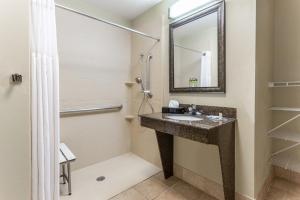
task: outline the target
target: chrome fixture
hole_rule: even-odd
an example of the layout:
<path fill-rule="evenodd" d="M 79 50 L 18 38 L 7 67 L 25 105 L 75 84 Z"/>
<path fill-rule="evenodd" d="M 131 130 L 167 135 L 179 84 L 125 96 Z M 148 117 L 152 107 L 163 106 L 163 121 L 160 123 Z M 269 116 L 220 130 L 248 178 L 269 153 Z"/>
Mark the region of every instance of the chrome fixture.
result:
<path fill-rule="evenodd" d="M 142 100 L 138 110 L 138 116 L 140 113 L 141 109 L 144 104 L 148 104 L 151 109 L 152 113 L 154 112 L 154 109 L 149 99 L 153 98 L 153 95 L 150 90 L 150 60 L 154 57 L 148 53 L 146 63 L 145 62 L 146 66 L 143 76 L 145 80 L 145 81 L 140 77 L 138 77 L 135 79 L 136 83 L 140 84 L 141 86 L 141 90 L 143 94 L 143 100 Z M 146 55 L 142 54 L 140 56 L 141 65 L 145 65 L 143 61 L 145 56 Z M 144 84 L 145 82 L 145 86 Z"/>
<path fill-rule="evenodd" d="M 60 112 L 60 116 L 62 117 L 78 115 L 87 114 L 105 113 L 109 112 L 113 112 L 120 111 L 123 107 L 123 105 L 119 105 L 117 106 L 109 106 L 93 108 L 84 109 L 70 110 L 64 110 Z"/>
<path fill-rule="evenodd" d="M 139 63 L 142 67 L 142 70 L 141 77 L 136 77 L 135 79 L 136 83 L 141 85 L 141 91 L 143 94 L 143 98 L 139 107 L 138 111 L 138 115 L 140 114 L 141 108 L 142 108 L 144 104 L 148 104 L 151 109 L 152 113 L 154 113 L 154 109 L 149 99 L 153 98 L 153 94 L 151 93 L 150 86 L 150 63 L 151 65 L 150 61 L 153 57 L 150 53 L 151 50 L 155 47 L 157 43 L 156 43 L 146 52 L 148 53 L 142 53 L 140 54 Z M 144 61 L 145 59 L 146 56 L 146 61 Z"/>
<path fill-rule="evenodd" d="M 134 80 L 136 80 L 136 83 L 141 85 L 141 90 L 144 91 L 145 91 L 143 84 L 142 78 L 140 77 L 138 77 Z"/>
<path fill-rule="evenodd" d="M 151 62 L 150 62 L 153 57 L 152 55 L 148 55 L 147 58 L 146 62 L 145 75 L 144 73 L 145 84 L 144 86 L 145 90 L 150 91 L 151 91 L 150 87 L 151 83 L 151 71 L 150 66 Z"/>
<path fill-rule="evenodd" d="M 136 80 L 136 83 L 141 84 L 142 83 L 142 79 L 139 77 L 138 77 L 134 80 Z"/>
<path fill-rule="evenodd" d="M 105 180 L 106 179 L 105 176 L 100 176 L 96 178 L 96 181 L 101 182 Z"/>
<path fill-rule="evenodd" d="M 15 73 L 16 74 L 12 74 L 11 77 L 11 82 L 15 84 L 19 84 L 22 83 L 23 78 L 22 75 Z"/>
<path fill-rule="evenodd" d="M 194 49 L 182 46 L 183 45 L 174 44 L 174 46 L 182 49 L 197 53 L 202 54 L 206 54 L 202 52 L 204 51 L 201 51 Z"/>
<path fill-rule="evenodd" d="M 142 78 L 141 77 L 137 77 L 135 80 L 137 81 L 135 82 L 141 85 L 141 89 L 142 93 L 144 93 L 147 97 L 151 99 L 153 96 L 153 95 L 149 90 L 145 90 L 145 89 Z"/>
<path fill-rule="evenodd" d="M 80 11 L 64 6 L 56 3 L 55 6 L 62 9 L 78 14 L 89 18 L 95 20 L 102 22 L 106 24 L 111 25 L 118 28 L 135 33 L 136 34 L 149 38 L 156 40 L 158 43 L 160 40 L 160 39 L 153 36 L 147 34 L 130 28 L 114 23 L 107 20 L 102 19 L 95 17 L 92 16 Z"/>
<path fill-rule="evenodd" d="M 201 115 L 201 112 L 197 110 L 197 106 L 195 104 L 191 104 L 188 108 L 188 113 L 192 115 Z"/>

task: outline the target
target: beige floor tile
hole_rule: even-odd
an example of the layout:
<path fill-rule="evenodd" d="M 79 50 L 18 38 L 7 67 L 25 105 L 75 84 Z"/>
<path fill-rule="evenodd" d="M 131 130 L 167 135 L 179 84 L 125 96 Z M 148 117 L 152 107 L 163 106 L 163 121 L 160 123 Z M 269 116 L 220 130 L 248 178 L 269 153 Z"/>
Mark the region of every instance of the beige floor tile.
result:
<path fill-rule="evenodd" d="M 286 194 L 286 192 L 281 190 L 277 188 L 271 187 L 265 199 L 266 200 L 285 200 Z"/>
<path fill-rule="evenodd" d="M 164 184 L 160 182 L 160 181 L 153 177 L 149 179 L 148 179 L 145 181 L 141 183 L 140 183 L 134 187 L 137 191 L 144 195 L 147 199 L 151 200 L 157 197 L 161 194 L 166 190 L 169 188 Z"/>
<path fill-rule="evenodd" d="M 187 200 L 187 199 L 183 197 L 183 196 L 176 192 L 171 188 L 170 188 L 164 192 L 158 197 L 154 200 Z"/>
<path fill-rule="evenodd" d="M 292 193 L 287 193 L 285 199 L 283 200 L 300 200 L 300 195 L 290 194 Z"/>
<path fill-rule="evenodd" d="M 277 179 L 274 179 L 271 185 L 272 188 L 278 189 L 283 191 L 288 192 L 293 185 L 292 183 L 284 179 L 280 178 L 275 178 Z"/>
<path fill-rule="evenodd" d="M 288 180 L 291 178 L 291 173 L 293 173 L 289 170 L 287 170 L 285 169 L 280 167 L 274 166 L 274 172 L 275 176 L 280 178 L 284 178 Z"/>
<path fill-rule="evenodd" d="M 291 176 L 290 180 L 295 183 L 300 184 L 300 174 L 296 172 L 291 172 Z"/>
<path fill-rule="evenodd" d="M 130 189 L 116 196 L 109 200 L 147 200 L 146 198 L 137 191 L 134 189 Z"/>
<path fill-rule="evenodd" d="M 174 191 L 181 195 L 188 200 L 197 200 L 202 198 L 204 193 L 196 188 L 182 181 L 180 181 L 176 183 L 172 188 Z"/>
<path fill-rule="evenodd" d="M 293 195 L 296 196 L 300 197 L 300 184 L 292 183 L 291 182 L 288 192 Z"/>
<path fill-rule="evenodd" d="M 200 199 L 203 200 L 217 200 L 217 199 L 209 195 L 204 193 L 201 197 Z"/>
<path fill-rule="evenodd" d="M 156 175 L 154 177 L 164 184 L 170 187 L 177 183 L 179 180 L 177 177 L 173 176 L 167 179 L 164 178 L 163 172 L 161 172 Z"/>

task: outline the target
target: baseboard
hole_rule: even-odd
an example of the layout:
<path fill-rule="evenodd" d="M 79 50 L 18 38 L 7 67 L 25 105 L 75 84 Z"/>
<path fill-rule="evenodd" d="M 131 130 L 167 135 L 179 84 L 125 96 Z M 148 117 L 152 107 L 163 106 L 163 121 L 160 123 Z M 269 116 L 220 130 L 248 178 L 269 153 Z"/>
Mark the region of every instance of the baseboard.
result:
<path fill-rule="evenodd" d="M 269 190 L 271 186 L 272 181 L 274 177 L 274 170 L 272 167 L 269 175 L 266 179 L 260 191 L 257 196 L 256 200 L 264 200 L 266 197 Z"/>
<path fill-rule="evenodd" d="M 282 178 L 294 183 L 299 184 L 300 184 L 300 173 L 296 172 L 286 169 L 280 167 L 274 166 L 274 176 L 277 177 Z"/>
<path fill-rule="evenodd" d="M 174 175 L 179 178 L 197 188 L 214 197 L 219 200 L 224 200 L 224 196 L 223 187 L 221 184 L 217 183 L 197 174 L 194 172 L 190 170 L 176 164 L 174 164 Z M 252 198 L 241 194 L 236 192 L 236 200 L 255 200 Z"/>

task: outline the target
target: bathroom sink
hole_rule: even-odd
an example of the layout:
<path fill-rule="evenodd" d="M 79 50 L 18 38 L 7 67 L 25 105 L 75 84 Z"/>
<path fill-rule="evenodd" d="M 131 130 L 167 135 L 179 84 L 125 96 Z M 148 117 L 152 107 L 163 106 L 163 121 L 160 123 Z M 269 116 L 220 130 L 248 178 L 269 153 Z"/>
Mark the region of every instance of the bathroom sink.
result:
<path fill-rule="evenodd" d="M 169 115 L 171 116 L 166 116 L 166 118 L 175 120 L 184 121 L 200 121 L 204 119 L 200 118 L 191 116 L 177 115 Z"/>

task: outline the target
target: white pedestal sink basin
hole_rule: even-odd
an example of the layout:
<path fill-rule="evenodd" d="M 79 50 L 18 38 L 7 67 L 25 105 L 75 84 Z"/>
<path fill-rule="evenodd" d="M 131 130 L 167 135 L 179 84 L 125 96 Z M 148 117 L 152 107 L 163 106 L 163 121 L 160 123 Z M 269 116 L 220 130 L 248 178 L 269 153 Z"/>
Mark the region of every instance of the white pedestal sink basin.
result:
<path fill-rule="evenodd" d="M 169 115 L 171 116 L 166 116 L 166 118 L 180 121 L 200 121 L 204 119 L 200 118 L 191 116 L 177 115 Z"/>

